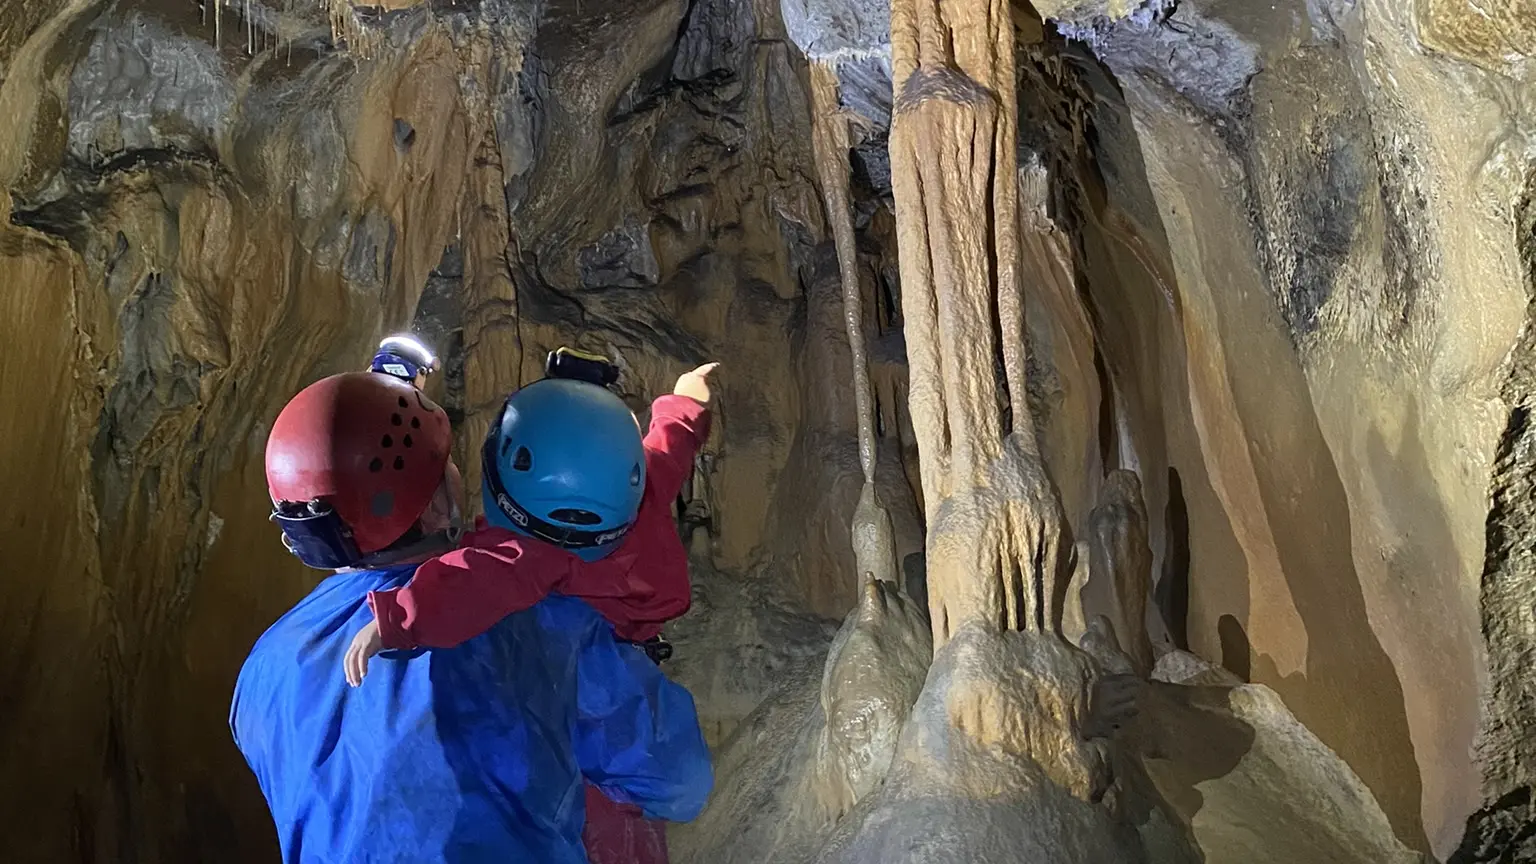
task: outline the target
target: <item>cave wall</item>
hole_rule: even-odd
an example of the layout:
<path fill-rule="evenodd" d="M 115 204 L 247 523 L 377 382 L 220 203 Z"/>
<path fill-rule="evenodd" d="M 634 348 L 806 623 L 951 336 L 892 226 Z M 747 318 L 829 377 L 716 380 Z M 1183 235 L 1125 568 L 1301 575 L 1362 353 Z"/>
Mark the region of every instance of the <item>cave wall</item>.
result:
<path fill-rule="evenodd" d="M 1233 1 L 1143 5 L 1131 19 L 1111 20 L 1097 4 L 1043 4 L 1098 60 L 1082 62 L 1083 78 L 1099 97 L 1092 118 L 1097 177 L 1089 180 L 1092 215 L 1083 234 L 1083 272 L 1122 427 L 1114 460 L 1137 467 L 1145 484 L 1161 591 L 1188 591 L 1187 625 L 1167 637 L 1277 691 L 1299 718 L 1349 763 L 1380 801 L 1401 841 L 1443 856 L 1455 848 L 1469 814 L 1483 802 L 1486 769 L 1510 761 L 1493 749 L 1473 753 L 1485 714 L 1508 716 L 1511 707 L 1485 707 L 1491 665 L 1481 632 L 1503 614 L 1480 599 L 1493 460 L 1511 405 L 1502 397 L 1507 359 L 1525 322 L 1528 292 L 1517 211 L 1530 161 L 1516 68 L 1487 56 L 1513 57 L 1466 30 L 1476 13 L 1428 4 L 1358 3 L 1269 4 Z M 1500 30 L 1496 41 L 1521 38 L 1519 28 Z"/>
<path fill-rule="evenodd" d="M 4 460 L 8 488 L 33 490 L 6 521 L 7 674 L 5 820 L 14 827 L 16 860 L 207 860 L 246 846 L 252 859 L 268 858 L 271 830 L 223 730 L 234 673 L 255 635 L 305 589 L 308 578 L 267 532 L 261 461 L 265 427 L 288 396 L 315 375 L 358 364 L 384 325 L 406 319 L 452 231 L 473 128 L 452 71 L 453 46 L 444 31 L 428 32 L 365 71 L 297 45 L 292 67 L 271 56 L 237 69 L 202 36 L 195 6 L 157 12 L 80 6 L 38 33 L 11 58 L 3 92 L 7 104 L 37 100 L 36 122 L 13 129 L 5 172 L 5 340 L 43 376 L 8 375 L 7 396 L 38 411 L 9 413 L 16 437 Z M 397 151 L 391 129 L 397 117 L 421 130 L 408 152 Z M 279 116 L 263 101 L 289 102 Z"/>

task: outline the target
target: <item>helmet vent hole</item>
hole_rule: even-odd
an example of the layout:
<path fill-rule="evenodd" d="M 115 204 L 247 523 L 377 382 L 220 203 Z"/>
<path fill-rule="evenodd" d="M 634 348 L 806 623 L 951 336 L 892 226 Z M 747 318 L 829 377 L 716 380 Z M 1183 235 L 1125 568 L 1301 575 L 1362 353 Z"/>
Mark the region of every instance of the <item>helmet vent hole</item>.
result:
<path fill-rule="evenodd" d="M 398 406 L 403 409 L 408 407 L 408 402 L 403 396 L 398 398 Z"/>
<path fill-rule="evenodd" d="M 410 434 L 406 434 L 403 438 L 403 445 L 407 448 L 411 448 L 413 444 L 412 438 Z"/>
<path fill-rule="evenodd" d="M 630 477 L 630 483 L 631 487 L 637 487 L 641 484 L 642 474 L 640 466 L 636 465 L 632 470 Z"/>
<path fill-rule="evenodd" d="M 387 434 L 382 437 L 381 444 L 382 448 L 391 448 L 393 445 L 393 437 Z"/>
<path fill-rule="evenodd" d="M 401 426 L 403 422 L 403 419 L 401 415 L 397 413 L 393 414 L 391 419 L 392 425 L 397 426 Z"/>
<path fill-rule="evenodd" d="M 410 424 L 413 429 L 420 429 L 421 425 L 420 420 L 418 417 L 413 416 L 411 419 L 411 424 Z"/>
<path fill-rule="evenodd" d="M 552 521 L 574 525 L 589 526 L 601 524 L 602 518 L 596 514 L 585 510 L 564 508 L 552 511 L 548 515 Z"/>
<path fill-rule="evenodd" d="M 525 447 L 520 447 L 516 452 L 513 463 L 513 469 L 517 471 L 524 472 L 531 470 L 531 452 Z"/>
<path fill-rule="evenodd" d="M 394 461 L 393 466 L 395 470 L 402 470 L 405 466 L 405 461 L 403 457 L 397 456 Z"/>
<path fill-rule="evenodd" d="M 382 470 L 383 466 L 383 461 L 379 458 L 374 458 L 369 465 L 369 471 L 376 473 Z"/>

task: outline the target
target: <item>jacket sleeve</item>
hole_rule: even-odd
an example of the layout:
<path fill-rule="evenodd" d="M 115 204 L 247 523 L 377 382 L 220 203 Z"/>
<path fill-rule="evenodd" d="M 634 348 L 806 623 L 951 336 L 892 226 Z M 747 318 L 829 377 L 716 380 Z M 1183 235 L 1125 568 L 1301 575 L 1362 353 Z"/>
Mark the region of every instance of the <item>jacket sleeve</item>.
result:
<path fill-rule="evenodd" d="M 532 607 L 553 589 L 565 572 L 561 562 L 539 555 L 508 531 L 509 537 L 493 547 L 461 548 L 421 564 L 408 584 L 396 589 L 369 592 L 368 601 L 379 627 L 383 646 L 388 649 L 452 648 L 486 631 L 508 614 Z"/>
<path fill-rule="evenodd" d="M 654 493 L 660 501 L 670 504 L 679 494 L 683 484 L 691 474 L 695 457 L 709 436 L 711 419 L 709 410 L 688 396 L 666 395 L 653 401 L 649 431 L 644 439 L 648 492 Z"/>
<path fill-rule="evenodd" d="M 670 681 L 638 647 L 617 644 L 606 625 L 594 628 L 578 659 L 578 717 L 574 740 L 577 761 L 585 777 L 616 802 L 639 806 L 648 818 L 680 822 L 691 821 L 702 811 L 713 788 L 713 775 L 709 751 L 703 739 L 693 699 L 686 689 Z"/>

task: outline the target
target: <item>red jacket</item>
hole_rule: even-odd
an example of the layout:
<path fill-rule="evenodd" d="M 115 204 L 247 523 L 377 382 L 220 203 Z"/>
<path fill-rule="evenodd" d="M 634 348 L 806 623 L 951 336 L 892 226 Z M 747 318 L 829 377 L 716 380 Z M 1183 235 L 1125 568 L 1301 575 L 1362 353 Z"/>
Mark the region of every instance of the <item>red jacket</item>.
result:
<path fill-rule="evenodd" d="M 667 395 L 654 401 L 649 431 L 644 440 L 647 478 L 645 491 L 635 525 L 620 547 L 604 559 L 589 563 L 558 547 L 501 528 L 481 526 L 465 536 L 463 547 L 421 564 L 407 585 L 390 591 L 370 592 L 369 599 L 385 648 L 453 647 L 484 632 L 508 614 L 531 607 L 552 592 L 583 599 L 613 624 L 617 637 L 638 642 L 659 634 L 662 624 L 687 612 L 691 599 L 687 557 L 671 509 L 709 432 L 709 412 L 689 397 Z"/>

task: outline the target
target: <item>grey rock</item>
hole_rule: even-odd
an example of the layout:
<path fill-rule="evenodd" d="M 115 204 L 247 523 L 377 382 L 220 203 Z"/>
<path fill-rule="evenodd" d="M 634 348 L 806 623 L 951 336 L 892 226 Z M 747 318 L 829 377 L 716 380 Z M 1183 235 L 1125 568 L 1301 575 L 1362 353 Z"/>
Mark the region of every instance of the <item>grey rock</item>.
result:
<path fill-rule="evenodd" d="M 648 225 L 630 216 L 620 225 L 603 234 L 595 243 L 579 250 L 577 260 L 582 288 L 590 290 L 609 288 L 638 288 L 656 285 L 659 277 L 659 267 L 649 236 Z"/>
<path fill-rule="evenodd" d="M 1226 115 L 1236 111 L 1248 80 L 1263 67 L 1255 40 L 1244 37 L 1226 21 L 1203 15 L 1195 4 L 1161 0 L 1148 0 L 1127 17 L 1113 18 L 1101 13 L 1098 3 L 1086 3 L 1053 19 L 1062 35 L 1083 42 L 1120 77 L 1140 75 L 1163 81 L 1191 102 L 1214 115 Z"/>
<path fill-rule="evenodd" d="M 681 81 L 693 81 L 714 74 L 729 74 L 739 67 L 742 57 L 752 46 L 758 35 L 753 3 L 749 0 L 699 0 L 692 4 L 687 22 L 677 45 L 672 67 L 672 76 Z"/>
<path fill-rule="evenodd" d="M 384 213 L 371 207 L 351 229 L 349 252 L 342 263 L 342 273 L 353 286 L 378 289 L 389 280 L 393 263 L 393 257 L 396 239 L 396 230 L 392 221 Z"/>
<path fill-rule="evenodd" d="M 847 61 L 889 56 L 889 3 L 884 0 L 781 0 L 780 6 L 786 30 L 792 42 L 810 59 L 835 65 Z"/>
<path fill-rule="evenodd" d="M 857 113 L 879 129 L 889 128 L 893 98 L 890 61 L 888 54 L 878 54 L 874 56 L 854 58 L 836 64 L 840 89 L 840 99 L 843 106 Z M 884 174 L 889 177 L 888 157 Z M 877 149 L 884 151 L 883 145 Z"/>
<path fill-rule="evenodd" d="M 828 653 L 821 688 L 822 711 L 827 723 L 818 761 L 840 813 L 875 790 L 885 780 L 907 717 L 923 686 L 932 656 L 931 626 L 916 604 L 896 586 L 869 578 L 865 583 L 857 609 L 850 613 Z"/>
<path fill-rule="evenodd" d="M 94 33 L 89 47 L 70 76 L 68 152 L 82 162 L 98 162 L 108 155 L 131 150 L 171 149 L 202 153 L 213 152 L 228 124 L 235 92 L 212 45 L 171 32 L 152 17 L 135 12 L 122 18 L 108 17 Z"/>
<path fill-rule="evenodd" d="M 830 842 L 814 860 L 822 864 L 1004 864 L 1021 861 L 1129 864 L 1146 861 L 1137 832 L 1096 802 L 1109 777 L 1101 748 L 1080 738 L 1076 719 L 1087 713 L 1092 661 L 1053 635 L 1026 633 L 994 634 L 974 625 L 959 630 L 938 652 L 899 745 L 897 761 L 883 787 L 860 803 L 839 825 Z"/>

